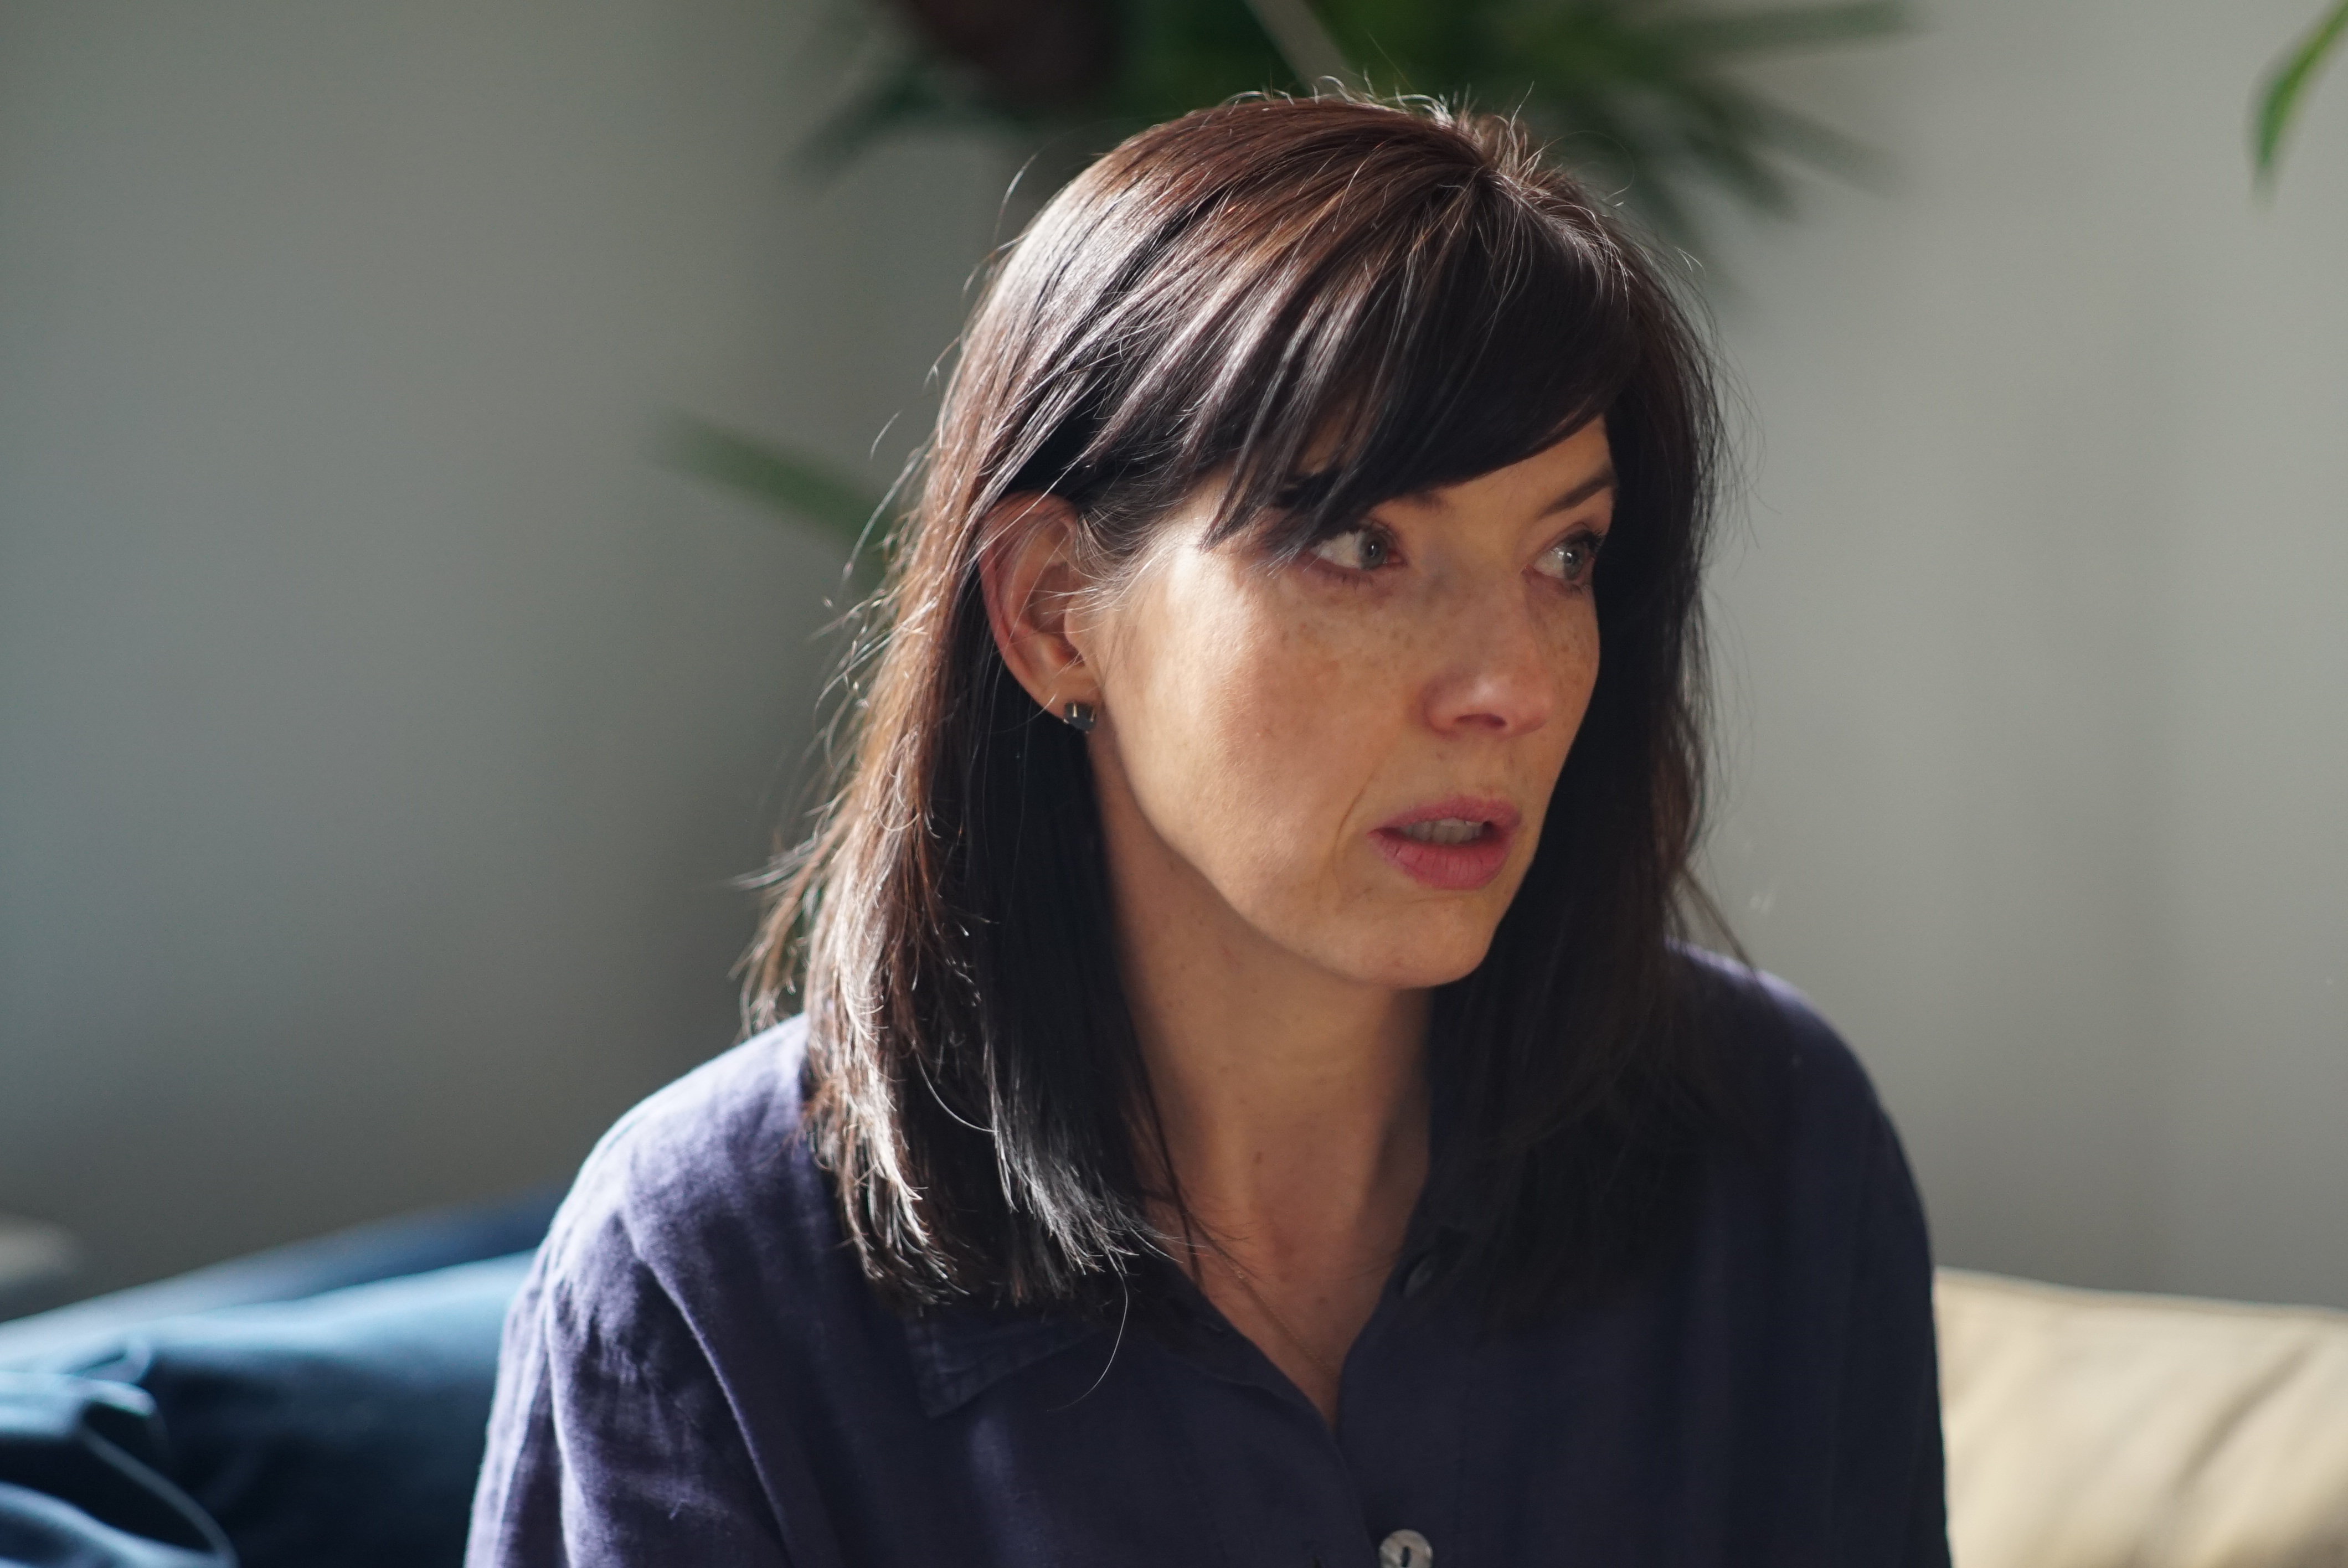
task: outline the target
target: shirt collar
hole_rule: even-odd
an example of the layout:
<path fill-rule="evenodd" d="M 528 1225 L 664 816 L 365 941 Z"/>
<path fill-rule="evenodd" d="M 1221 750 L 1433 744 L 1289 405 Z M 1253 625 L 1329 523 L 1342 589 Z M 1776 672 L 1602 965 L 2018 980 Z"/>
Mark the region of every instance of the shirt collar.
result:
<path fill-rule="evenodd" d="M 936 1419 L 961 1408 L 998 1382 L 1103 1331 L 1077 1318 L 1025 1311 L 960 1307 L 933 1310 L 906 1323 L 905 1329 L 922 1405 L 926 1414 Z M 1458 1242 L 1470 1229 L 1447 1194 L 1436 1189 L 1444 1153 L 1455 1132 L 1456 1097 L 1439 1072 L 1431 1086 L 1430 1181 L 1414 1214 L 1396 1279 L 1403 1295 L 1415 1296 L 1430 1277 L 1441 1252 Z M 1173 1289 L 1177 1309 L 1208 1338 L 1236 1337 L 1186 1276 L 1169 1269 L 1166 1283 Z M 1224 1364 L 1232 1358 L 1210 1356 L 1210 1368 L 1233 1377 L 1242 1373 Z"/>
<path fill-rule="evenodd" d="M 905 1330 L 922 1409 L 932 1418 L 941 1417 L 964 1405 L 998 1382 L 1092 1336 L 1097 1330 L 1080 1321 L 1065 1317 L 969 1307 L 939 1309 L 907 1322 Z"/>

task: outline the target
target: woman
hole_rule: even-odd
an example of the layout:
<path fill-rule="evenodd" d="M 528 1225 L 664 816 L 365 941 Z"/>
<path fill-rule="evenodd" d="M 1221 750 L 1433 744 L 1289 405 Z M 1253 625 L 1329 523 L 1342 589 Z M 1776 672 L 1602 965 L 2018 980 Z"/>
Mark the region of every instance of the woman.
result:
<path fill-rule="evenodd" d="M 1715 429 L 1703 354 L 1664 282 L 1609 216 L 1498 121 L 1331 99 L 1227 105 L 1136 136 L 1056 196 L 1004 260 L 968 333 L 890 590 L 890 636 L 854 686 L 860 743 L 822 831 L 792 863 L 756 956 L 754 1007 L 773 1027 L 638 1107 L 592 1155 L 511 1316 L 469 1561 L 844 1565 L 1945 1563 L 1928 1255 L 1919 1207 L 1893 1133 L 1847 1050 L 1783 988 L 1673 944 L 1696 822 L 1698 579 Z"/>

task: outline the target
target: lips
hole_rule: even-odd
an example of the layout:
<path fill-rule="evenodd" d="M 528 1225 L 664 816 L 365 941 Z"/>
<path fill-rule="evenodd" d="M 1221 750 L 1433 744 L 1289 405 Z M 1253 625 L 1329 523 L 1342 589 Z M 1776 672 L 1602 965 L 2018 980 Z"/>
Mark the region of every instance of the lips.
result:
<path fill-rule="evenodd" d="M 1521 817 L 1507 802 L 1490 798 L 1459 796 L 1412 808 L 1372 831 L 1372 843 L 1389 862 L 1424 886 L 1443 890 L 1474 890 L 1490 883 L 1505 864 Z"/>

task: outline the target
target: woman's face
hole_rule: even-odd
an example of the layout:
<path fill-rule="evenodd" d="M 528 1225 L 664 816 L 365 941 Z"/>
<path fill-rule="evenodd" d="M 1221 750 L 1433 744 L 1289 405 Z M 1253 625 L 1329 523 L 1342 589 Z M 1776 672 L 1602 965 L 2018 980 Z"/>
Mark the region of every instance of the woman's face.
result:
<path fill-rule="evenodd" d="M 1613 481 L 1604 425 L 1596 421 L 1544 452 L 1473 480 L 1378 506 L 1363 526 L 1285 565 L 1270 564 L 1242 539 L 1208 549 L 1201 541 L 1217 497 L 1201 493 L 1174 518 L 1129 587 L 1066 620 L 1070 677 L 1096 695 L 1101 716 L 1090 740 L 1118 904 L 1129 919 L 1145 910 L 1198 925 L 1210 943 L 1269 946 L 1345 980 L 1416 989 L 1455 980 L 1478 964 L 1530 861 L 1551 793 L 1592 692 L 1601 649 L 1591 569 L 1612 518 Z"/>

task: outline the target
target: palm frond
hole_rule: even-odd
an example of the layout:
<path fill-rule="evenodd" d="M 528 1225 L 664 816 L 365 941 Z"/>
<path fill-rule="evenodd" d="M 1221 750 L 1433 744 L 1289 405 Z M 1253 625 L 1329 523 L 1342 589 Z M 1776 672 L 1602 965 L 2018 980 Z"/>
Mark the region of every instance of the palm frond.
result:
<path fill-rule="evenodd" d="M 1909 8 L 1898 0 L 1851 0 L 1846 3 L 1663 18 L 1653 24 L 1654 29 L 1691 56 L 1714 58 L 1829 46 L 1898 35 L 1910 27 Z"/>
<path fill-rule="evenodd" d="M 2272 69 L 2261 92 L 2253 134 L 2254 171 L 2261 188 L 2270 188 L 2279 169 L 2282 140 L 2302 103 L 2306 90 L 2348 30 L 2348 0 L 2339 0 Z"/>
<path fill-rule="evenodd" d="M 1763 97 L 1734 77 L 1735 65 L 1765 53 L 1835 47 L 1898 34 L 1910 24 L 1910 0 L 1813 0 L 1756 10 L 1693 8 L 1687 0 L 1100 0 L 1115 7 L 1123 50 L 1115 72 L 1091 102 L 1047 107 L 1014 102 L 911 34 L 901 60 L 819 135 L 824 156 L 837 159 L 890 130 L 963 117 L 987 118 L 1029 140 L 1056 132 L 1104 147 L 1132 129 L 1253 89 L 1309 89 L 1328 76 L 1385 91 L 1425 94 L 1519 111 L 1546 132 L 1591 153 L 1591 173 L 1629 180 L 1631 200 L 1662 229 L 1692 245 L 1686 184 L 1713 184 L 1749 205 L 1783 212 L 1793 200 L 1786 166 L 1802 163 L 1843 179 L 1875 173 L 1880 161 L 1855 140 Z"/>
<path fill-rule="evenodd" d="M 667 466 L 736 494 L 776 515 L 810 524 L 851 555 L 862 552 L 885 503 L 815 459 L 760 439 L 689 416 L 676 416 L 664 433 L 661 454 Z"/>

